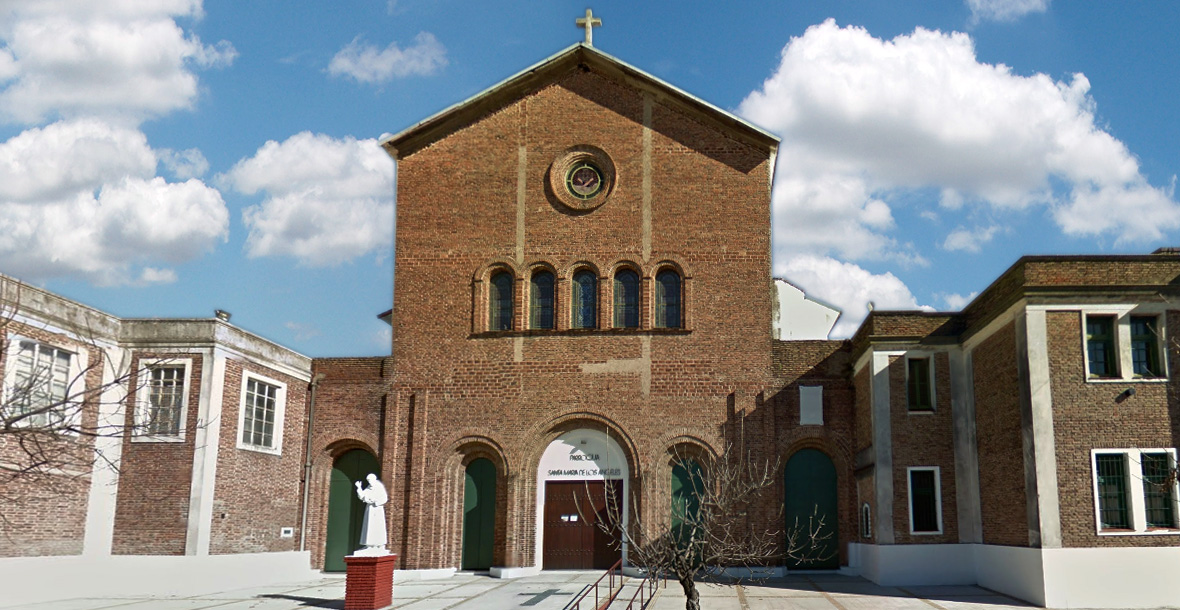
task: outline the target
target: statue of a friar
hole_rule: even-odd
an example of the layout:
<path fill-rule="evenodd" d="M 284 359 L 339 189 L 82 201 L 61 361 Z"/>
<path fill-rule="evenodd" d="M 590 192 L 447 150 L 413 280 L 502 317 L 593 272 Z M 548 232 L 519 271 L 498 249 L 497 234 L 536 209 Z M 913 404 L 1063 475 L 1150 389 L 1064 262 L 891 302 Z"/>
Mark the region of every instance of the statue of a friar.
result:
<path fill-rule="evenodd" d="M 385 516 L 383 506 L 388 502 L 388 495 L 387 490 L 375 474 L 368 474 L 366 478 L 368 482 L 368 487 L 362 487 L 362 481 L 355 482 L 358 497 L 366 504 L 361 536 L 359 542 L 362 548 L 353 554 L 360 556 L 378 556 L 390 554 L 385 546 L 387 542 L 387 534 Z"/>

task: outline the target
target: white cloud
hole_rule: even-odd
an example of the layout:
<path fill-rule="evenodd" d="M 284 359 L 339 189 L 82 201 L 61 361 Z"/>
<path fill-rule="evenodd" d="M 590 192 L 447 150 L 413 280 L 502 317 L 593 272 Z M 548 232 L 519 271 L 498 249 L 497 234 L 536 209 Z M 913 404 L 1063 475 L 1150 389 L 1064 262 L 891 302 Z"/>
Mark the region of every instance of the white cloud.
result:
<path fill-rule="evenodd" d="M 316 325 L 299 323 L 292 321 L 288 321 L 283 325 L 294 334 L 294 338 L 299 341 L 303 341 L 320 335 L 322 333 Z"/>
<path fill-rule="evenodd" d="M 969 35 L 916 29 L 912 34 L 881 41 L 859 27 L 840 28 L 831 19 L 808 30 L 783 48 L 780 65 L 769 79 L 741 103 L 738 113 L 782 136 L 774 193 L 776 247 L 781 255 L 830 254 L 854 260 L 921 258 L 891 237 L 893 207 L 924 198 L 905 196 L 926 189 L 939 193 L 939 203 L 949 212 L 984 205 L 1000 210 L 1044 206 L 1065 233 L 1080 235 L 1109 234 L 1122 241 L 1152 239 L 1180 226 L 1180 211 L 1169 190 L 1152 187 L 1140 172 L 1138 162 L 1122 143 L 1097 126 L 1088 81 L 1081 73 L 1062 83 L 1042 74 L 1019 76 L 1005 66 L 978 62 Z"/>
<path fill-rule="evenodd" d="M 199 149 L 193 148 L 180 151 L 176 151 L 169 149 L 162 149 L 158 151 L 161 163 L 175 176 L 180 179 L 199 177 L 205 174 L 209 168 L 209 163 Z"/>
<path fill-rule="evenodd" d="M 393 79 L 413 75 L 430 75 L 447 65 L 446 50 L 430 32 L 421 32 L 415 37 L 413 46 L 402 49 L 393 41 L 383 50 L 371 44 L 362 42 L 359 37 L 340 50 L 331 60 L 328 69 L 329 73 L 335 76 L 346 76 L 362 83 L 379 84 L 387 82 Z"/>
<path fill-rule="evenodd" d="M 966 5 L 970 8 L 972 14 L 971 19 L 974 24 L 983 21 L 992 21 L 1009 22 L 1014 21 L 1027 14 L 1034 13 L 1044 13 L 1048 8 L 1051 0 L 965 0 Z"/>
<path fill-rule="evenodd" d="M 973 229 L 968 229 L 960 227 L 950 233 L 943 243 L 943 248 L 949 251 L 956 251 L 979 252 L 982 245 L 991 241 L 999 230 L 998 226 L 993 226 L 987 227 L 980 227 Z"/>
<path fill-rule="evenodd" d="M 900 310 L 931 309 L 920 305 L 903 282 L 891 273 L 874 274 L 856 265 L 821 256 L 805 255 L 792 258 L 780 267 L 776 264 L 775 275 L 786 279 L 810 295 L 834 306 L 843 311 L 831 334 L 832 338 L 850 337 L 858 329 L 868 312 L 868 305 L 871 301 L 875 308 L 882 310 L 896 309 Z"/>
<path fill-rule="evenodd" d="M 60 122 L 26 131 L 0 144 L 0 267 L 34 281 L 61 276 L 77 277 L 101 284 L 173 282 L 176 273 L 167 268 L 145 265 L 158 262 L 178 263 L 196 258 L 225 239 L 228 231 L 228 212 L 219 192 L 196 179 L 174 184 L 154 175 L 158 159 L 140 130 L 113 126 L 93 119 Z"/>
<path fill-rule="evenodd" d="M 956 293 L 940 293 L 935 296 L 942 299 L 946 305 L 946 311 L 958 311 L 970 303 L 979 293 L 977 290 L 967 295 L 963 295 Z"/>
<path fill-rule="evenodd" d="M 110 119 L 136 121 L 192 106 L 198 95 L 197 79 L 191 69 L 229 65 L 237 53 L 227 40 L 210 46 L 177 25 L 176 18 L 201 16 L 201 3 L 196 0 L 121 0 L 114 2 L 40 0 L 36 2 L 2 2 L 0 12 L 0 119 L 31 124 L 55 117 L 101 116 Z"/>
<path fill-rule="evenodd" d="M 249 231 L 246 246 L 248 256 L 290 256 L 309 266 L 325 266 L 338 264 L 375 251 L 382 257 L 391 245 L 393 237 L 393 163 L 374 139 L 336 138 L 302 131 L 283 142 L 268 141 L 251 157 L 239 161 L 221 180 L 247 196 L 265 191 L 263 203 L 246 208 L 242 216 Z"/>

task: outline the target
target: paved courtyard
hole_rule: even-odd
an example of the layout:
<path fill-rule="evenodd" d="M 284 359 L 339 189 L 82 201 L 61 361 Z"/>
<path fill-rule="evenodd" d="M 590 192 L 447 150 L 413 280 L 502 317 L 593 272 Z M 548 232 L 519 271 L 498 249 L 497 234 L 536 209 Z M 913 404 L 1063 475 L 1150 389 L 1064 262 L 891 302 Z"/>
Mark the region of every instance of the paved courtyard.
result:
<path fill-rule="evenodd" d="M 1017 600 L 976 586 L 882 587 L 860 578 L 833 574 L 813 574 L 742 584 L 700 583 L 702 610 L 829 610 L 892 609 L 999 610 L 1030 607 Z M 396 582 L 393 608 L 412 610 L 494 610 L 498 609 L 561 610 L 567 607 L 577 594 L 597 579 L 601 572 L 546 572 L 537 576 L 507 580 L 494 579 L 482 574 L 461 573 L 447 579 Z M 5 605 L 0 591 L 0 610 L 93 610 L 108 609 L 131 610 L 291 610 L 321 608 L 343 608 L 345 587 L 343 576 L 325 576 L 310 580 L 282 585 L 213 592 L 191 596 L 139 596 L 135 595 L 66 599 L 15 606 Z M 684 608 L 684 596 L 678 584 L 669 582 L 650 607 L 656 610 L 678 610 Z M 631 580 L 611 609 L 626 608 L 637 581 Z M 582 604 L 583 610 L 590 610 L 594 604 Z"/>

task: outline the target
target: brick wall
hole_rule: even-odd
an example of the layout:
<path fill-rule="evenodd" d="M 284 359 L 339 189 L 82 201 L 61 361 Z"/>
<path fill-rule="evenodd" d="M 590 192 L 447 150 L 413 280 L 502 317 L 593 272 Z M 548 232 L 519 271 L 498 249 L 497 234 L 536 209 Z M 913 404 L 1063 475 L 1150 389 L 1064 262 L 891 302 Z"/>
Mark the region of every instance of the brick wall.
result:
<path fill-rule="evenodd" d="M 280 538 L 280 528 L 299 526 L 300 492 L 307 390 L 307 383 L 277 371 L 231 358 L 226 365 L 225 380 L 212 519 L 210 553 L 215 554 L 297 550 L 298 538 Z M 287 384 L 281 456 L 236 447 L 240 436 L 239 417 L 242 407 L 243 374 L 255 374 Z"/>
<path fill-rule="evenodd" d="M 203 367 L 201 355 L 197 353 L 176 354 L 136 353 L 133 357 L 131 370 L 138 371 L 144 358 L 160 358 L 173 363 L 189 360 L 186 419 L 183 423 L 184 440 L 180 442 L 160 441 L 145 442 L 134 437 L 136 403 L 148 401 L 148 389 L 138 375 L 132 378 L 126 407 L 127 425 L 123 443 L 112 553 L 117 554 L 147 554 L 180 555 L 185 553 L 192 473 Z"/>
<path fill-rule="evenodd" d="M 0 461 L 21 468 L 22 472 L 0 471 L 0 557 L 81 554 L 90 486 L 90 473 L 95 457 L 93 436 L 68 434 L 30 437 L 16 430 L 11 433 L 0 433 Z M 10 400 L 6 371 L 11 343 L 13 337 L 23 337 L 79 354 L 86 350 L 88 360 L 71 373 L 71 392 L 76 396 L 85 388 L 96 390 L 101 387 L 104 362 L 102 351 L 87 341 L 9 320 L 0 325 L 4 347 L 0 352 L 0 378 L 5 384 L 3 400 Z M 83 405 L 71 409 L 82 429 L 103 434 L 116 434 L 118 430 L 97 429 L 98 396 L 88 396 Z M 31 462 L 32 454 L 21 446 L 22 441 L 41 446 L 56 463 L 44 469 L 25 470 Z"/>
<path fill-rule="evenodd" d="M 1098 536 L 1096 531 L 1091 448 L 1176 448 L 1180 432 L 1180 403 L 1171 388 L 1173 384 L 1164 382 L 1087 382 L 1083 352 L 1082 313 L 1077 310 L 1047 313 L 1047 331 L 1049 347 L 1057 469 L 1063 543 L 1065 547 L 1174 546 L 1180 539 L 1175 535 Z M 1171 311 L 1167 317 L 1167 337 L 1180 336 L 1180 314 Z M 1173 346 L 1169 346 L 1172 379 L 1177 378 L 1179 360 Z M 1135 396 L 1121 402 L 1114 399 L 1129 386 L 1136 390 Z M 1139 476 L 1133 463 L 1129 476 Z"/>
<path fill-rule="evenodd" d="M 1020 404 L 1020 386 L 1017 365 L 1016 332 L 1014 324 L 1010 322 L 978 345 L 972 355 L 979 465 L 982 531 L 984 543 L 1017 546 L 1029 546 Z"/>

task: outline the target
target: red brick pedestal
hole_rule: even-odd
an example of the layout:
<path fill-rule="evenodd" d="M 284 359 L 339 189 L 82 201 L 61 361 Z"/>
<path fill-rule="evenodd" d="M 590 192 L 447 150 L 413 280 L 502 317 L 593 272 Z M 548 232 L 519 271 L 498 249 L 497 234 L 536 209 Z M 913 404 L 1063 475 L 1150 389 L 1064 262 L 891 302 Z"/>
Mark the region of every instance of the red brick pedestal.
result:
<path fill-rule="evenodd" d="M 392 605 L 393 573 L 397 555 L 392 554 L 381 556 L 346 556 L 346 585 L 345 610 L 378 610 Z"/>

